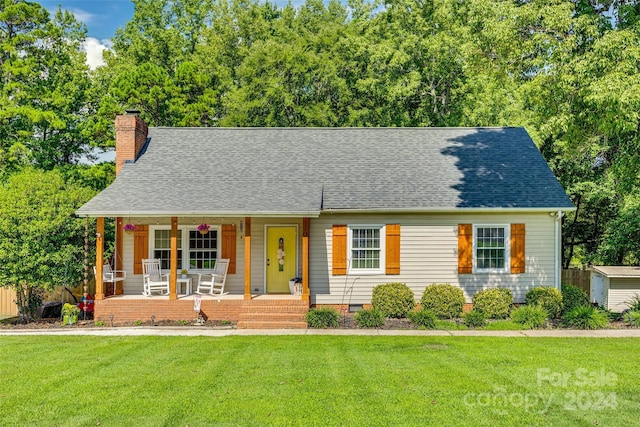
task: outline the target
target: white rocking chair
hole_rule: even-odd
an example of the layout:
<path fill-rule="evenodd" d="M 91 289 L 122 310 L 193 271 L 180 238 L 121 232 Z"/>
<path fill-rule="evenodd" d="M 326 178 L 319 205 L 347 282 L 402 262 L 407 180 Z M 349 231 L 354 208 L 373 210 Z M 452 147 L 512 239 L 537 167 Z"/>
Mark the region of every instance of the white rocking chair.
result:
<path fill-rule="evenodd" d="M 215 264 L 213 274 L 198 274 L 198 284 L 196 292 L 198 294 L 206 293 L 212 295 L 225 295 L 224 288 L 230 260 L 228 259 L 218 259 Z M 210 280 L 203 280 L 203 277 L 206 277 L 210 275 Z"/>
<path fill-rule="evenodd" d="M 161 274 L 161 266 L 160 259 L 142 259 L 143 273 L 143 296 L 150 296 L 154 292 L 158 292 L 162 295 L 169 295 L 169 274 Z"/>

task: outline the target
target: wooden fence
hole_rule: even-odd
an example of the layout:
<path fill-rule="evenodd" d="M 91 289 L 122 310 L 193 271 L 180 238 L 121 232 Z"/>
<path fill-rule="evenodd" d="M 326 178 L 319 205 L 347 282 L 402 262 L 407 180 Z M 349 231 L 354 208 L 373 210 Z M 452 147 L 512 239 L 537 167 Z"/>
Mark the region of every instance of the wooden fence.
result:
<path fill-rule="evenodd" d="M 15 303 L 15 293 L 12 288 L 0 287 L 0 316 L 17 316 L 17 307 Z"/>
<path fill-rule="evenodd" d="M 590 295 L 590 270 L 572 269 L 562 269 L 562 284 L 570 284 L 575 286 L 581 289 L 587 293 L 587 295 Z"/>

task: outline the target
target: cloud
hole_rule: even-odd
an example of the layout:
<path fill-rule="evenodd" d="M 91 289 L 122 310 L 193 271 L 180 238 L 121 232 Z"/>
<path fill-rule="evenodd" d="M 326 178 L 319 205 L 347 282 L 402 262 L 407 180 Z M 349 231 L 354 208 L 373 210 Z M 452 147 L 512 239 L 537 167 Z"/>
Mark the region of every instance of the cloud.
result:
<path fill-rule="evenodd" d="M 87 64 L 92 70 L 96 68 L 105 64 L 102 55 L 104 50 L 109 49 L 112 45 L 111 40 L 103 40 L 101 41 L 95 38 L 91 37 L 87 37 L 83 43 L 83 47 L 86 53 L 86 60 Z"/>
<path fill-rule="evenodd" d="M 62 7 L 62 10 L 70 12 L 75 18 L 77 20 L 85 24 L 89 24 L 90 22 L 95 20 L 98 16 L 90 12 L 80 9 L 76 8 Z M 51 17 L 53 17 L 59 8 L 49 7 L 47 9 Z"/>
<path fill-rule="evenodd" d="M 91 21 L 96 17 L 95 15 L 87 11 L 81 9 L 73 8 L 74 9 L 69 9 L 69 10 L 74 16 L 77 20 L 85 24 L 87 24 Z"/>

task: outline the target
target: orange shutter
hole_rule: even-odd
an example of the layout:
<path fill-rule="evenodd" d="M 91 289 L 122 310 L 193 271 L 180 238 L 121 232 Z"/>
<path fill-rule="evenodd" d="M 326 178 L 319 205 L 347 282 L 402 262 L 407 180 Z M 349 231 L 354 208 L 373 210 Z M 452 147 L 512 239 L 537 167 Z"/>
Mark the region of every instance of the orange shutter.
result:
<path fill-rule="evenodd" d="M 133 264 L 134 270 L 134 274 L 143 274 L 142 263 L 142 259 L 148 258 L 148 249 L 149 245 L 148 240 L 149 238 L 148 233 L 148 225 L 136 225 L 136 229 L 134 232 L 134 259 Z"/>
<path fill-rule="evenodd" d="M 233 224 L 222 224 L 222 231 L 221 242 L 222 246 L 221 251 L 221 258 L 228 259 L 230 260 L 228 268 L 228 274 L 236 274 L 236 226 Z"/>
<path fill-rule="evenodd" d="M 332 275 L 347 275 L 347 225 L 333 225 L 332 236 Z"/>
<path fill-rule="evenodd" d="M 400 224 L 386 224 L 386 275 L 396 275 L 400 274 Z"/>
<path fill-rule="evenodd" d="M 511 273 L 515 274 L 524 273 L 525 271 L 525 224 L 511 224 L 511 233 L 510 237 L 511 243 Z"/>
<path fill-rule="evenodd" d="M 473 228 L 472 224 L 458 224 L 458 274 L 473 274 Z"/>

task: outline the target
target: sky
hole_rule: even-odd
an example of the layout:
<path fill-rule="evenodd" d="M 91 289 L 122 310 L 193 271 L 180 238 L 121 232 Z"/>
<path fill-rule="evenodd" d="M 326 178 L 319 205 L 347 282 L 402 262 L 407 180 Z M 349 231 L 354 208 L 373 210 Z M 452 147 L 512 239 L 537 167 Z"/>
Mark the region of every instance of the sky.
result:
<path fill-rule="evenodd" d="M 53 14 L 59 6 L 73 13 L 77 20 L 85 24 L 87 28 L 87 38 L 84 46 L 87 53 L 87 62 L 92 69 L 102 64 L 102 51 L 111 46 L 111 39 L 114 35 L 117 28 L 124 26 L 126 22 L 132 18 L 134 9 L 133 4 L 130 0 L 40 0 L 39 3 Z"/>

